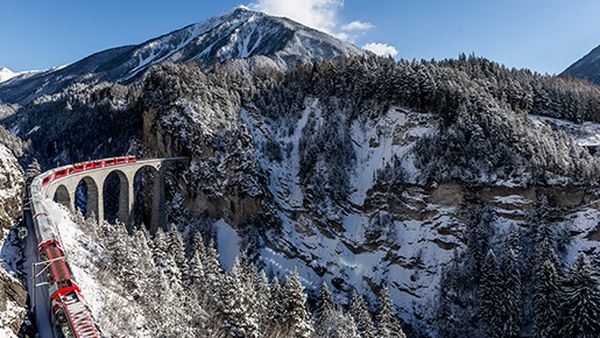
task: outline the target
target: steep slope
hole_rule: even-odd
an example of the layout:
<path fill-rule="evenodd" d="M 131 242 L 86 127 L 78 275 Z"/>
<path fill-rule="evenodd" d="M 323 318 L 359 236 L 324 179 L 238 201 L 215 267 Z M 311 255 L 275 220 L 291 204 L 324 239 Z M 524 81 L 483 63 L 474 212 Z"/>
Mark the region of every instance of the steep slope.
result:
<path fill-rule="evenodd" d="M 483 208 L 493 215 L 485 222 L 485 249 L 502 250 L 501 244 L 514 236 L 523 238 L 522 264 L 530 264 L 527 254 L 537 249 L 536 221 L 547 223 L 562 239 L 556 250 L 563 262 L 571 264 L 578 253 L 585 253 L 596 261 L 600 216 L 597 203 L 600 162 L 593 152 L 599 138 L 598 125 L 581 121 L 600 121 L 600 87 L 568 79 L 538 76 L 528 71 L 508 70 L 488 60 L 467 57 L 456 60 L 412 62 L 373 57 L 358 57 L 286 67 L 294 63 L 362 53 L 310 29 L 299 33 L 292 22 L 242 9 L 137 46 L 103 52 L 115 65 L 105 70 L 127 84 L 76 82 L 52 95 L 41 95 L 6 122 L 22 137 L 30 140 L 35 153 L 45 166 L 131 152 L 141 156 L 190 156 L 191 165 L 170 177 L 177 194 L 170 193 L 169 219 L 186 233 L 199 228 L 216 240 L 224 267 L 232 267 L 235 255 L 249 250 L 252 260 L 272 276 L 282 276 L 297 267 L 305 285 L 312 294 L 323 280 L 333 287 L 334 299 L 343 303 L 353 288 L 370 298 L 372 308 L 382 287 L 388 286 L 398 314 L 421 333 L 436 336 L 436 308 L 445 273 L 473 244 L 473 233 L 484 227 L 471 216 Z M 481 322 L 460 319 L 460 330 L 449 336 L 478 336 L 464 333 Z M 210 62 L 232 59 L 220 67 L 209 68 Z M 547 204 L 551 210 L 545 218 L 536 215 Z M 275 66 L 269 71 L 247 66 L 259 64 Z M 95 71 L 95 59 L 89 60 L 90 71 Z M 201 67 L 179 61 L 195 60 Z"/>
<path fill-rule="evenodd" d="M 133 80 L 152 65 L 166 60 L 174 62 L 195 62 L 204 67 L 231 59 L 247 59 L 249 65 L 285 68 L 300 62 L 316 61 L 346 56 L 368 55 L 367 52 L 330 36 L 285 18 L 272 17 L 260 12 L 251 11 L 244 8 L 238 8 L 232 11 L 189 26 L 137 45 L 119 47 L 100 52 L 62 68 L 53 69 L 30 76 L 23 76 L 7 83 L 0 84 L 0 101 L 12 103 L 20 102 L 26 103 L 39 96 L 54 93 L 72 84 L 80 82 L 91 83 L 100 81 L 125 82 Z"/>
<path fill-rule="evenodd" d="M 16 337 L 26 315 L 27 295 L 19 279 L 19 265 L 20 256 L 18 244 L 19 240 L 16 236 L 16 231 L 11 231 L 21 214 L 21 201 L 25 186 L 23 172 L 19 163 L 11 151 L 5 146 L 0 143 L 0 257 L 1 261 L 0 268 L 0 336 L 5 337 Z"/>
<path fill-rule="evenodd" d="M 332 286 L 336 300 L 345 302 L 349 291 L 355 289 L 373 302 L 383 286 L 389 286 L 396 308 L 404 320 L 434 337 L 437 296 L 445 272 L 472 243 L 471 234 L 478 226 L 470 215 L 485 207 L 490 213 L 485 241 L 497 251 L 509 236 L 523 237 L 526 252 L 535 251 L 534 215 L 546 199 L 553 211 L 545 221 L 562 236 L 561 255 L 568 264 L 582 251 L 596 260 L 598 212 L 596 203 L 599 161 L 585 147 L 594 146 L 594 126 L 527 114 L 540 110 L 549 114 L 540 98 L 543 87 L 530 95 L 510 90 L 526 87 L 521 76 L 474 59 L 461 64 L 396 62 L 378 58 L 369 58 L 320 63 L 275 74 L 205 74 L 190 66 L 166 64 L 157 67 L 145 78 L 141 107 L 144 117 L 143 146 L 158 157 L 185 154 L 193 159 L 189 171 L 182 175 L 184 203 L 193 217 L 211 217 L 219 248 L 231 247 L 230 237 L 218 235 L 225 229 L 235 229 L 263 269 L 280 276 L 297 267 L 307 288 L 315 292 L 322 280 Z M 513 112 L 505 97 L 532 100 L 525 110 Z M 481 78 L 484 69 L 493 74 L 503 73 L 502 89 L 492 87 L 494 77 Z M 562 84 L 565 79 L 546 79 L 548 87 Z M 554 107 L 563 97 L 552 96 L 546 106 Z"/>
<path fill-rule="evenodd" d="M 600 84 L 600 45 L 591 51 L 586 55 L 576 62 L 567 68 L 562 74 L 563 75 L 575 77 L 575 78 L 586 79 L 593 83 Z"/>

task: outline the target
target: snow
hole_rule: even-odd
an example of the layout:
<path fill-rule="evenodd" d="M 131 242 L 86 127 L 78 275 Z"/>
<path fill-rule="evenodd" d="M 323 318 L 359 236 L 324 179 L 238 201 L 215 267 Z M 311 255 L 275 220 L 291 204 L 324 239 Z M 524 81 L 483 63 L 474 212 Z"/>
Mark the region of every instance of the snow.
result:
<path fill-rule="evenodd" d="M 319 101 L 315 99 L 308 99 L 306 103 L 306 108 L 302 113 L 291 134 L 287 135 L 285 128 L 273 128 L 269 122 L 259 120 L 252 116 L 244 109 L 240 113 L 240 118 L 252 135 L 255 149 L 263 149 L 270 138 L 283 147 L 290 146 L 291 150 L 288 155 L 286 151 L 281 151 L 286 160 L 282 161 L 271 161 L 265 156 L 258 156 L 259 166 L 269 173 L 269 190 L 274 193 L 276 200 L 280 206 L 288 210 L 302 208 L 304 198 L 299 179 L 300 164 L 299 147 L 301 135 L 311 113 L 315 113 L 315 119 L 320 119 L 321 111 L 319 105 Z"/>
<path fill-rule="evenodd" d="M 11 299 L 7 298 L 6 307 L 5 311 L 0 312 L 0 337 L 10 338 L 17 337 L 8 326 L 13 323 L 17 321 L 17 319 L 23 316 L 26 310 Z"/>
<path fill-rule="evenodd" d="M 7 82 L 12 79 L 15 78 L 20 78 L 18 79 L 26 78 L 41 72 L 42 71 L 36 70 L 24 71 L 20 72 L 16 72 L 16 73 L 5 67 L 0 67 L 0 85 L 5 82 Z"/>
<path fill-rule="evenodd" d="M 600 258 L 600 253 L 598 250 L 598 240 L 600 240 L 600 235 L 598 226 L 600 223 L 600 210 L 596 207 L 590 205 L 577 210 L 566 217 L 563 226 L 566 226 L 574 236 L 568 249 L 566 259 L 567 264 L 573 264 L 579 254 L 585 252 L 588 257 L 592 257 L 596 259 Z M 590 238 L 591 234 L 595 234 L 595 237 Z"/>
<path fill-rule="evenodd" d="M 18 75 L 9 69 L 5 67 L 0 67 L 0 82 L 8 81 L 10 79 L 16 76 Z"/>
<path fill-rule="evenodd" d="M 415 181 L 420 174 L 414 163 L 415 158 L 412 150 L 417 139 L 432 132 L 434 128 L 433 118 L 431 115 L 414 113 L 398 108 L 391 108 L 384 116 L 377 120 L 370 120 L 365 124 L 360 121 L 354 121 L 351 130 L 357 162 L 354 172 L 353 183 L 355 190 L 350 197 L 351 202 L 359 205 L 363 203 L 367 193 L 372 188 L 376 171 L 392 161 L 395 155 L 400 159 L 409 180 Z"/>
<path fill-rule="evenodd" d="M 18 336 L 14 334 L 15 333 L 11 330 L 7 328 L 0 328 L 0 337 L 9 338 L 17 338 Z"/>
<path fill-rule="evenodd" d="M 235 229 L 234 229 L 222 219 L 220 219 L 215 224 L 217 243 L 217 247 L 220 261 L 225 270 L 230 271 L 233 265 L 235 258 L 241 255 L 240 250 L 240 237 Z"/>
<path fill-rule="evenodd" d="M 380 284 L 389 280 L 396 282 L 394 300 L 404 314 L 413 313 L 413 308 L 418 307 L 425 313 L 428 300 L 433 298 L 439 279 L 437 269 L 450 261 L 454 249 L 463 246 L 460 228 L 464 225 L 456 216 L 456 210 L 452 207 L 432 204 L 427 215 L 415 220 L 409 218 L 393 219 L 391 214 L 385 214 L 391 221 L 381 229 L 373 229 L 373 220 L 377 218 L 376 211 L 365 210 L 363 205 L 368 192 L 373 187 L 375 172 L 393 161 L 394 155 L 400 159 L 409 180 L 415 180 L 420 175 L 414 164 L 413 148 L 418 138 L 433 132 L 438 128 L 432 115 L 393 108 L 381 116 L 366 122 L 356 120 L 351 126 L 351 136 L 356 156 L 356 165 L 350 178 L 353 190 L 350 200 L 354 205 L 341 212 L 331 209 L 332 214 L 323 217 L 339 220 L 342 228 L 336 231 L 317 225 L 311 215 L 305 213 L 303 187 L 299 179 L 300 167 L 299 145 L 303 130 L 310 121 L 318 128 L 324 124 L 323 113 L 319 99 L 307 98 L 304 109 L 295 115 L 274 121 L 246 110 L 240 111 L 240 118 L 252 136 L 258 166 L 267 173 L 268 185 L 279 207 L 277 214 L 282 226 L 281 233 L 263 248 L 260 255 L 267 271 L 282 277 L 296 267 L 308 290 L 316 290 L 322 280 L 330 282 L 337 276 L 373 300 L 375 296 L 369 284 Z M 271 159 L 264 150 L 268 142 L 275 142 L 282 150 L 282 160 Z M 406 193 L 403 197 L 417 205 L 424 204 L 426 196 L 416 191 Z M 371 231 L 371 236 L 379 236 L 381 244 L 366 250 L 365 245 L 373 241 L 365 238 L 366 231 Z M 421 262 L 419 275 L 415 276 L 414 262 Z M 333 295 L 342 301 L 347 296 L 343 293 Z M 443 234 L 439 232 L 447 229 L 455 229 Z M 327 271 L 321 277 L 316 271 Z"/>
<path fill-rule="evenodd" d="M 575 123 L 570 121 L 538 115 L 529 115 L 530 119 L 538 123 L 544 123 L 556 129 L 562 130 L 573 139 L 576 143 L 582 146 L 600 146 L 600 124 L 591 122 Z"/>
<path fill-rule="evenodd" d="M 39 125 L 37 125 L 34 127 L 29 131 L 28 132 L 26 135 L 28 136 L 37 131 L 42 127 Z"/>
<path fill-rule="evenodd" d="M 137 64 L 129 73 L 127 77 L 122 80 L 126 80 L 134 76 L 142 70 L 153 64 L 157 64 L 168 59 L 190 44 L 194 40 L 209 32 L 219 25 L 223 23 L 225 18 L 223 16 L 219 16 L 200 23 L 193 24 L 179 31 L 162 36 L 143 45 L 134 52 L 133 57 L 137 57 Z"/>
<path fill-rule="evenodd" d="M 106 311 L 112 311 L 116 308 L 123 313 L 127 312 L 127 318 L 132 321 L 130 325 L 140 328 L 139 337 L 152 337 L 152 334 L 142 330 L 146 319 L 136 309 L 136 301 L 132 298 L 124 298 L 111 289 L 111 280 L 98 277 L 103 275 L 95 263 L 98 258 L 98 251 L 103 249 L 96 246 L 91 238 L 82 227 L 73 221 L 71 213 L 61 205 L 60 205 L 47 198 L 44 203 L 50 216 L 56 227 L 74 277 L 80 288 L 85 302 L 89 307 L 93 316 L 101 328 L 108 328 L 112 324 L 105 319 L 111 315 Z"/>

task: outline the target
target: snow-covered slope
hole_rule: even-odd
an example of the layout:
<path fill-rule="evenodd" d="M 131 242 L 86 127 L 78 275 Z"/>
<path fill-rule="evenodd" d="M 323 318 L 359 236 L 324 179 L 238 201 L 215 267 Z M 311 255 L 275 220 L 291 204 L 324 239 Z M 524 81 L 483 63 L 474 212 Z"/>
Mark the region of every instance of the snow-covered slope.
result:
<path fill-rule="evenodd" d="M 315 61 L 347 56 L 366 55 L 366 51 L 321 32 L 317 31 L 285 18 L 274 17 L 241 7 L 202 22 L 193 24 L 159 37 L 137 45 L 126 46 L 102 51 L 72 64 L 25 77 L 0 85 L 0 100 L 7 102 L 26 102 L 41 95 L 55 92 L 75 82 L 85 82 L 102 81 L 123 82 L 132 80 L 149 67 L 162 61 L 183 62 L 192 61 L 206 67 L 231 59 L 246 59 L 249 66 L 265 66 L 279 68 L 285 68 L 300 62 Z"/>
<path fill-rule="evenodd" d="M 21 212 L 21 200 L 24 188 L 24 179 L 23 172 L 17 160 L 9 149 L 0 144 L 0 337 L 15 337 L 23 322 L 26 312 L 26 305 L 27 296 L 19 279 L 19 261 L 21 257 L 18 241 L 14 227 Z"/>
<path fill-rule="evenodd" d="M 0 82 L 3 82 L 8 80 L 16 76 L 17 74 L 13 72 L 9 69 L 5 67 L 0 67 Z"/>

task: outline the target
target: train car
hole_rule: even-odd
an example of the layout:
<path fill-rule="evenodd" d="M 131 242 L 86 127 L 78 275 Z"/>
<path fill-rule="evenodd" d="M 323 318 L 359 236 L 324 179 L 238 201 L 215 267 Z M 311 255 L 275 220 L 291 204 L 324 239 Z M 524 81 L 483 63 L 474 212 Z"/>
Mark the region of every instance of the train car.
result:
<path fill-rule="evenodd" d="M 136 162 L 137 160 L 136 155 L 126 156 L 105 159 L 80 163 L 65 167 L 58 168 L 47 175 L 43 178 L 41 183 L 42 187 L 55 180 L 71 174 L 93 169 L 116 165 L 119 165 Z"/>
<path fill-rule="evenodd" d="M 49 287 L 49 294 L 52 312 L 54 316 L 54 323 L 58 331 L 65 337 L 81 338 L 88 337 L 96 338 L 100 336 L 99 331 L 94 324 L 87 308 L 82 301 L 80 290 L 72 277 L 72 273 L 66 260 L 61 246 L 59 241 L 55 239 L 49 239 L 38 244 L 38 249 L 41 259 L 50 262 L 46 275 Z"/>
<path fill-rule="evenodd" d="M 89 310 L 84 303 L 79 287 L 74 280 L 68 263 L 65 257 L 56 228 L 48 214 L 44 203 L 43 190 L 44 182 L 48 183 L 52 181 L 47 179 L 57 172 L 61 172 L 66 169 L 69 175 L 69 168 L 72 168 L 71 173 L 84 170 L 86 164 L 77 164 L 70 167 L 64 167 L 43 176 L 35 177 L 30 186 L 30 199 L 36 239 L 38 243 L 37 247 L 39 255 L 39 260 L 48 262 L 44 271 L 48 286 L 48 298 L 51 303 L 52 321 L 56 337 L 83 338 L 97 338 L 101 337 L 100 331 L 94 323 Z"/>

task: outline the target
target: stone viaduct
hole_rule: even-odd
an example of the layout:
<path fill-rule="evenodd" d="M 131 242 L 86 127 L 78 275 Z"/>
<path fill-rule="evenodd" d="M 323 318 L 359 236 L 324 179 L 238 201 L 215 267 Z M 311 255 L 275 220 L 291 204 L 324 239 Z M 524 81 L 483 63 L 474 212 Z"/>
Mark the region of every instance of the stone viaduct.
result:
<path fill-rule="evenodd" d="M 176 163 L 187 163 L 188 158 L 156 158 L 158 159 L 139 160 L 135 162 L 116 165 L 77 172 L 57 179 L 49 183 L 45 191 L 45 196 L 67 206 L 72 210 L 76 210 L 76 193 L 78 185 L 82 182 L 87 186 L 87 205 L 85 217 L 90 217 L 93 213 L 99 222 L 105 219 L 103 190 L 106 179 L 115 172 L 119 180 L 119 193 L 117 219 L 127 225 L 132 225 L 133 221 L 134 195 L 134 180 L 137 173 L 148 168 L 153 173 L 154 179 L 152 188 L 153 194 L 150 230 L 154 231 L 166 224 L 166 216 L 164 211 L 165 197 L 165 174 L 170 165 Z"/>

